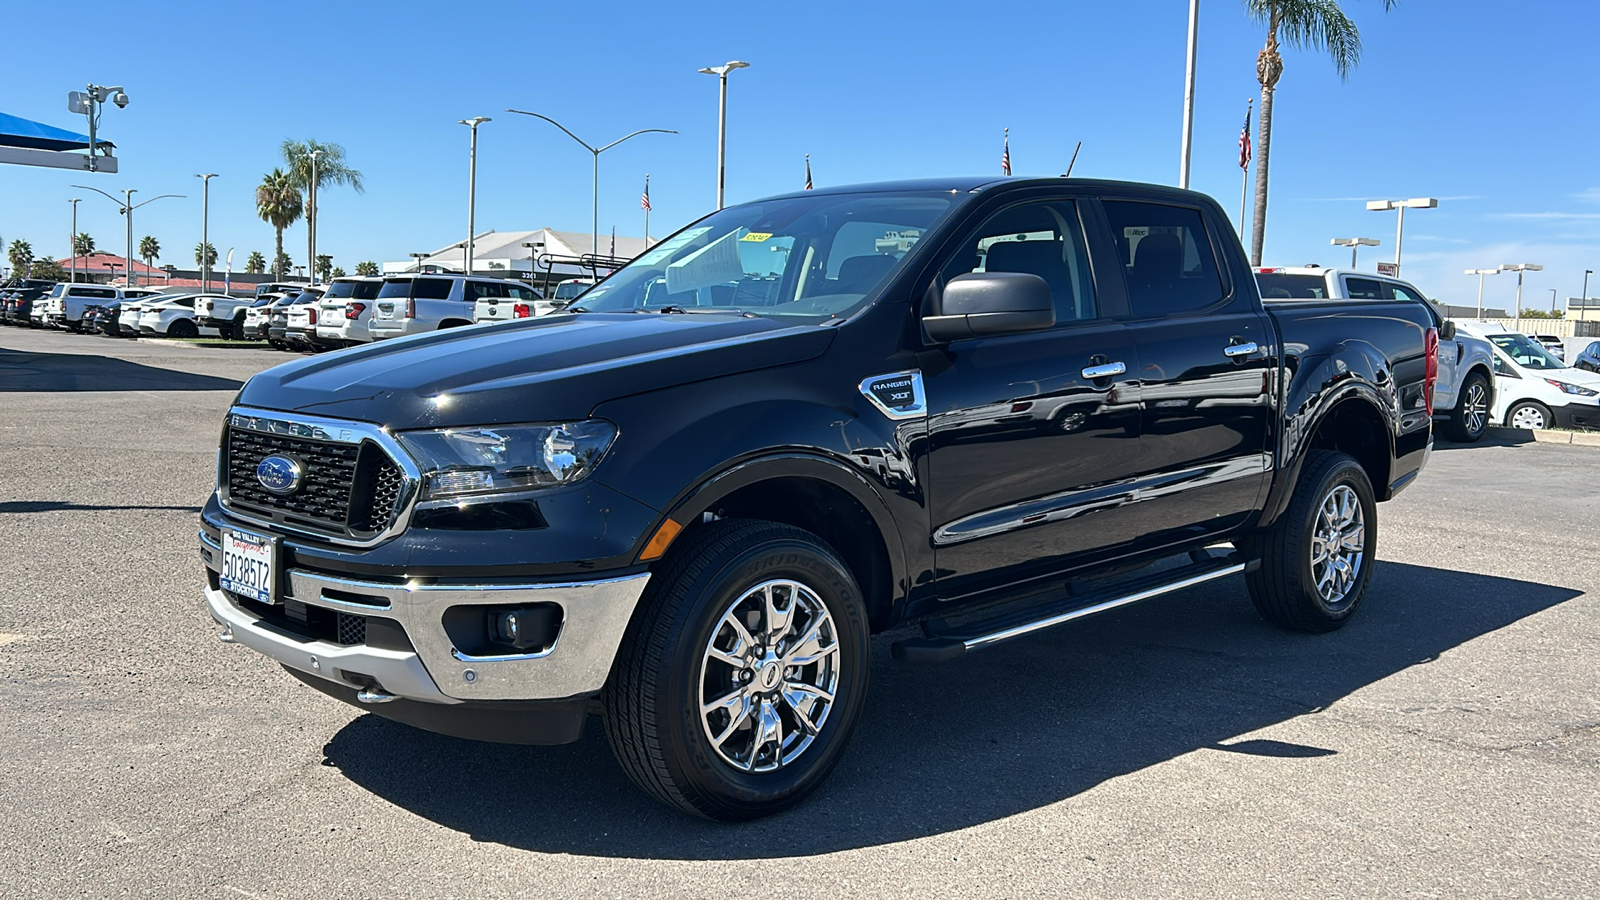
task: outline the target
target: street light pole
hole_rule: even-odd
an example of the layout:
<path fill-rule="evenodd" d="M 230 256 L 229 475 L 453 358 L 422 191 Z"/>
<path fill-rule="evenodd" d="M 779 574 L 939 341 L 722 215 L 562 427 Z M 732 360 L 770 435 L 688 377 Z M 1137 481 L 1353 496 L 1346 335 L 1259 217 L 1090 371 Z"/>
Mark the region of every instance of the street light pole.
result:
<path fill-rule="evenodd" d="M 1189 11 L 1187 57 L 1179 186 L 1182 190 L 1189 188 L 1196 77 L 1198 23 L 1199 19 L 1199 0 L 1189 0 Z"/>
<path fill-rule="evenodd" d="M 718 165 L 716 209 L 721 210 L 724 205 L 725 181 L 726 107 L 728 73 L 736 69 L 748 67 L 748 63 L 741 61 L 730 61 L 721 66 L 702 68 L 697 71 L 702 74 L 713 74 L 718 76 L 720 81 L 719 102 L 718 151 Z"/>
<path fill-rule="evenodd" d="M 1393 209 L 1398 211 L 1397 222 L 1396 250 L 1394 264 L 1396 277 L 1400 275 L 1401 254 L 1403 243 L 1403 232 L 1404 212 L 1405 208 L 1436 208 L 1439 201 L 1435 198 L 1413 198 L 1404 200 L 1389 200 L 1367 201 L 1366 206 L 1367 210 L 1382 211 Z"/>
<path fill-rule="evenodd" d="M 307 224 L 308 228 L 308 284 L 316 282 L 317 210 L 317 190 L 318 184 L 317 161 L 324 152 L 319 149 L 310 151 L 310 171 Z"/>
<path fill-rule="evenodd" d="M 1551 306 L 1551 317 L 1554 318 L 1555 308 L 1556 310 L 1557 294 L 1557 289 L 1549 289 L 1552 295 Z"/>
<path fill-rule="evenodd" d="M 209 293 L 209 278 L 211 263 L 209 250 L 208 231 L 209 179 L 213 177 L 217 177 L 215 173 L 205 173 L 194 176 L 202 178 L 203 184 L 203 208 L 201 254 L 202 286 L 202 293 Z"/>
<path fill-rule="evenodd" d="M 1359 238 L 1331 239 L 1331 245 L 1349 247 L 1352 252 L 1352 258 L 1351 269 L 1357 269 L 1357 254 L 1359 246 L 1377 246 L 1381 243 L 1378 239 L 1364 238 Z"/>
<path fill-rule="evenodd" d="M 1477 275 L 1479 279 L 1477 309 L 1477 313 L 1476 318 L 1481 320 L 1483 315 L 1483 298 L 1484 276 L 1498 274 L 1503 270 L 1499 267 L 1491 269 L 1483 269 L 1465 270 L 1463 274 L 1472 275 Z"/>
<path fill-rule="evenodd" d="M 1516 271 L 1518 275 L 1518 282 L 1516 300 L 1516 314 L 1514 330 L 1520 332 L 1521 304 L 1524 271 L 1542 271 L 1542 265 L 1521 263 L 1523 264 L 1511 264 L 1501 265 L 1501 269 L 1507 271 Z"/>
<path fill-rule="evenodd" d="M 1585 270 L 1582 293 L 1582 298 L 1587 301 L 1587 283 L 1590 275 L 1593 274 L 1593 270 Z"/>
<path fill-rule="evenodd" d="M 597 148 L 584 141 L 564 126 L 549 117 L 537 113 L 507 108 L 507 112 L 525 115 L 541 119 L 554 125 L 590 152 L 594 158 L 592 195 L 593 199 L 592 244 L 591 255 L 598 257 L 598 164 L 600 154 L 640 134 L 653 133 L 677 134 L 676 130 L 658 129 L 645 129 L 633 132 L 606 145 Z"/>
<path fill-rule="evenodd" d="M 78 203 L 83 197 L 76 197 L 66 201 L 72 204 L 72 234 L 67 242 L 67 255 L 72 256 L 72 283 L 78 283 Z"/>
<path fill-rule="evenodd" d="M 458 124 L 468 125 L 471 130 L 469 166 L 469 198 L 468 233 L 464 251 L 464 274 L 472 275 L 475 233 L 475 202 L 476 156 L 478 125 L 493 120 L 489 117 L 480 116 L 467 120 L 459 120 Z M 595 213 L 597 223 L 597 207 Z M 596 169 L 598 157 L 596 155 Z"/>

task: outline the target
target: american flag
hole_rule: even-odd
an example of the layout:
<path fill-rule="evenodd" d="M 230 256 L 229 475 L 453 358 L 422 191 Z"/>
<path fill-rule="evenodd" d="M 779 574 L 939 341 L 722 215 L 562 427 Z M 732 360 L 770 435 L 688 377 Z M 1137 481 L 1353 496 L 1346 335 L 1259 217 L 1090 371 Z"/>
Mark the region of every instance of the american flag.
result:
<path fill-rule="evenodd" d="M 1247 113 L 1239 140 L 1239 168 L 1247 169 L 1252 157 L 1252 147 L 1250 131 L 1250 126 L 1252 106 L 1247 106 Z"/>
<path fill-rule="evenodd" d="M 1012 173 L 1011 161 L 1009 153 L 1009 129 L 1007 128 L 1005 133 L 1002 158 L 1001 162 L 1002 166 L 1002 174 L 1009 177 Z"/>
<path fill-rule="evenodd" d="M 806 174 L 805 179 L 804 190 L 809 191 L 813 189 L 813 181 L 809 161 L 809 154 L 806 154 L 805 167 Z"/>
<path fill-rule="evenodd" d="M 641 209 L 648 212 L 652 209 L 649 192 L 649 175 L 647 174 L 645 180 L 645 184 L 641 199 Z"/>

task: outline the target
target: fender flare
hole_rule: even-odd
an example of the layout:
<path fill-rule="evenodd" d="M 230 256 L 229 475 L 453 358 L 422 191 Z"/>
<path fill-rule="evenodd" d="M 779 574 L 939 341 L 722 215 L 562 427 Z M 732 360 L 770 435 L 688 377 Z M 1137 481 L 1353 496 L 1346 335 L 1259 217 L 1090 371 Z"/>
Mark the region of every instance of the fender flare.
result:
<path fill-rule="evenodd" d="M 1259 523 L 1261 527 L 1272 525 L 1287 507 L 1300 477 L 1307 456 L 1306 448 L 1332 410 L 1349 401 L 1364 402 L 1385 425 L 1389 463 L 1394 463 L 1396 420 L 1386 409 L 1381 394 L 1371 382 L 1357 376 L 1322 397 L 1303 415 L 1304 425 L 1293 429 L 1294 446 L 1281 450 L 1289 464 L 1279 469 L 1279 476 L 1271 486 Z M 1388 496 L 1389 484 L 1373 484 L 1374 491 L 1381 497 Z M 1286 432 L 1285 442 L 1291 439 Z"/>
<path fill-rule="evenodd" d="M 815 480 L 843 490 L 866 510 L 884 547 L 889 569 L 891 595 L 888 599 L 891 619 L 898 617 L 906 602 L 909 586 L 906 560 L 899 529 L 887 505 L 864 476 L 840 460 L 820 453 L 800 451 L 787 451 L 762 455 L 729 463 L 681 493 L 656 520 L 645 534 L 653 536 L 667 519 L 684 527 L 714 508 L 718 502 L 745 487 L 776 478 L 798 478 Z M 636 562 L 641 562 L 645 544 L 641 544 Z"/>

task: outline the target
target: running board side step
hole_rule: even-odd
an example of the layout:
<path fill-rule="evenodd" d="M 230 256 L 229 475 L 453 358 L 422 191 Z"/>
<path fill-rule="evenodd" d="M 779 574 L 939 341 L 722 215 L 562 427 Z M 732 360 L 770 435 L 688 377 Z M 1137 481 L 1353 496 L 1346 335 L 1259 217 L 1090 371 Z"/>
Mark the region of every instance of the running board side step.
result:
<path fill-rule="evenodd" d="M 941 662 L 954 659 L 966 653 L 1079 619 L 1246 571 L 1248 564 L 1235 552 L 1223 557 L 1211 557 L 1198 553 L 1192 555 L 1196 562 L 1182 568 L 1160 572 L 1083 595 L 1071 595 L 1029 608 L 953 627 L 936 618 L 923 623 L 926 636 L 904 639 L 893 644 L 891 650 L 895 659 L 905 662 Z"/>

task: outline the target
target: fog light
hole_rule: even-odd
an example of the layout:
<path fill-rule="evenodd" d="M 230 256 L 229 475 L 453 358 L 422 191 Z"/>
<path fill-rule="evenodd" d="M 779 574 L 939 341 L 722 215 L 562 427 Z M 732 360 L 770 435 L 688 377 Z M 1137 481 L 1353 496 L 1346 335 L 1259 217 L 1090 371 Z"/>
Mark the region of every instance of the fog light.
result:
<path fill-rule="evenodd" d="M 553 645 L 561 624 L 561 608 L 553 604 L 538 604 L 532 606 L 501 610 L 492 614 L 489 622 L 490 640 L 497 645 L 521 652 L 541 652 Z"/>

